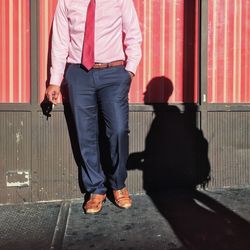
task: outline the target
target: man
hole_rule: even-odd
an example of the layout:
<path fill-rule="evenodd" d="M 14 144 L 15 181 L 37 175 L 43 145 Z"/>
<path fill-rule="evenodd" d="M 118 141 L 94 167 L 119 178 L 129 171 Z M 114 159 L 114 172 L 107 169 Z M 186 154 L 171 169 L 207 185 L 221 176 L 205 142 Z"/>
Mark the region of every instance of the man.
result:
<path fill-rule="evenodd" d="M 46 91 L 46 96 L 52 103 L 57 104 L 60 91 L 60 85 L 64 75 L 68 84 L 69 100 L 74 116 L 81 153 L 84 163 L 82 167 L 82 180 L 87 191 L 90 195 L 84 206 L 84 212 L 94 214 L 100 211 L 106 196 L 106 188 L 104 184 L 107 178 L 111 186 L 116 204 L 122 208 L 129 208 L 133 204 L 125 184 L 127 176 L 126 163 L 128 155 L 128 94 L 132 78 L 135 73 L 141 57 L 141 34 L 133 0 L 59 0 L 54 17 L 52 39 L 52 60 L 50 84 Z M 109 140 L 112 164 L 109 176 L 105 176 L 100 161 L 100 157 L 98 137 L 98 111 L 102 112 L 105 123 L 107 136 Z M 64 74 L 66 62 L 68 68 Z"/>

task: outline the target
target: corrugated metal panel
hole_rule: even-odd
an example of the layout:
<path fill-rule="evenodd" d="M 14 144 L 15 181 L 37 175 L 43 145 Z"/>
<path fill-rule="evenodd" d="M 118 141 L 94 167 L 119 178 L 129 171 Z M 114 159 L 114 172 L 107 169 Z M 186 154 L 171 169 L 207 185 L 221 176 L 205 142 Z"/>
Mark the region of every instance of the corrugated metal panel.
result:
<path fill-rule="evenodd" d="M 231 187 L 250 186 L 250 171 L 249 167 L 250 163 L 250 112 L 208 112 L 208 130 L 209 152 L 209 158 L 211 162 L 212 170 L 212 178 L 211 187 Z"/>
<path fill-rule="evenodd" d="M 32 170 L 31 161 L 31 114 L 28 112 L 0 112 L 0 182 L 0 203 L 18 202 L 31 201 L 31 168 Z"/>
<path fill-rule="evenodd" d="M 143 56 L 137 74 L 131 87 L 130 98 L 130 103 L 143 103 L 143 94 L 151 80 L 156 77 L 163 76 L 169 79 L 173 85 L 173 93 L 169 100 L 170 103 L 192 102 L 197 100 L 197 69 L 198 13 L 198 1 L 194 0 L 188 1 L 188 5 L 184 0 L 134 0 L 140 21 L 143 37 L 142 52 Z M 160 87 L 157 94 L 151 94 L 149 102 L 157 102 L 162 103 L 166 102 L 163 92 Z M 183 46 L 186 42 L 187 47 Z M 190 24 L 188 28 L 186 24 Z"/>
<path fill-rule="evenodd" d="M 51 118 L 47 121 L 45 117 L 39 112 L 37 113 L 38 129 L 32 136 L 37 136 L 36 143 L 31 146 L 31 112 L 0 112 L 0 203 L 29 201 L 48 200 L 82 197 L 78 181 L 78 171 L 73 154 L 64 113 L 59 111 L 54 111 Z M 208 112 L 208 129 L 209 157 L 212 173 L 212 180 L 209 188 L 234 187 L 244 187 L 250 185 L 250 172 L 249 168 L 250 160 L 250 135 L 249 131 L 250 123 L 250 112 Z M 166 180 L 176 173 L 170 167 L 177 162 L 185 162 L 182 171 L 194 171 L 193 166 L 189 164 L 193 159 L 192 151 L 194 135 L 191 131 L 195 132 L 188 125 L 192 120 L 188 121 L 185 113 L 179 112 L 176 107 L 170 106 L 169 110 L 163 111 L 158 119 L 163 119 L 156 128 L 156 117 L 153 111 L 130 111 L 130 129 L 129 140 L 130 158 L 134 153 L 142 159 L 146 149 L 145 140 L 151 131 L 151 139 L 158 141 L 161 145 L 155 144 L 156 151 L 161 150 L 166 159 L 161 160 L 167 164 L 160 172 Z M 137 168 L 137 164 L 129 164 L 127 184 L 131 193 L 143 193 L 145 182 L 149 177 L 143 169 Z M 31 166 L 31 147 L 35 147 L 37 152 L 36 165 Z M 154 164 L 152 174 L 157 169 Z M 71 142 L 76 143 L 73 136 Z M 182 158 L 175 158 L 181 154 Z M 195 118 L 191 114 L 190 119 Z M 31 200 L 31 190 L 33 195 Z M 155 122 L 152 128 L 153 121 Z M 167 132 L 161 135 L 165 131 Z"/>
<path fill-rule="evenodd" d="M 25 103 L 30 102 L 30 12 L 30 0 L 1 0 L 0 7 L 0 52 L 1 56 L 0 63 L 0 103 Z"/>
<path fill-rule="evenodd" d="M 250 78 L 249 76 L 250 66 L 250 1 L 248 0 L 242 1 L 234 0 L 212 0 L 208 2 L 208 19 L 209 23 L 208 30 L 208 101 L 211 103 L 243 103 L 250 102 Z"/>
<path fill-rule="evenodd" d="M 130 130 L 129 137 L 129 145 L 130 153 L 137 152 L 145 150 L 145 139 L 148 132 L 150 128 L 152 122 L 155 116 L 153 111 L 149 112 L 130 112 L 129 115 L 129 126 Z"/>
<path fill-rule="evenodd" d="M 145 139 L 149 130 L 154 117 L 154 113 L 152 112 L 130 112 L 129 115 L 129 119 L 130 123 L 129 126 L 130 130 L 129 137 L 129 153 L 131 154 L 135 153 L 142 152 L 145 150 Z M 133 169 L 136 166 L 130 166 L 132 165 L 128 164 L 129 169 L 128 172 L 127 186 L 128 186 L 130 192 L 134 194 L 142 193 L 146 192 L 143 189 L 143 170 Z"/>
<path fill-rule="evenodd" d="M 38 183 L 38 200 L 48 200 L 80 197 L 78 181 L 78 169 L 74 160 L 71 146 L 69 138 L 69 134 L 65 120 L 64 113 L 62 112 L 52 112 L 52 118 L 48 120 L 40 113 L 38 113 L 38 118 L 39 122 L 38 129 L 38 136 L 37 140 L 39 144 L 37 177 Z"/>
<path fill-rule="evenodd" d="M 143 35 L 143 43 L 142 47 L 143 57 L 132 85 L 129 98 L 131 103 L 143 103 L 143 94 L 149 82 L 155 77 L 164 76 L 168 78 L 172 81 L 174 88 L 173 93 L 169 101 L 172 102 L 192 102 L 197 100 L 197 72 L 198 68 L 197 63 L 198 33 L 197 35 L 198 25 L 198 0 L 189 0 L 187 5 L 183 0 L 134 0 L 135 5 L 137 10 Z M 48 53 L 52 18 L 57 0 L 45 0 L 40 2 L 40 37 L 39 41 L 40 45 L 40 100 L 44 98 L 45 84 L 49 76 L 48 65 Z M 156 96 L 152 95 L 152 101 L 165 102 L 163 93 L 159 90 Z M 190 26 L 184 26 L 184 22 Z M 187 46 L 184 48 L 184 41 Z"/>

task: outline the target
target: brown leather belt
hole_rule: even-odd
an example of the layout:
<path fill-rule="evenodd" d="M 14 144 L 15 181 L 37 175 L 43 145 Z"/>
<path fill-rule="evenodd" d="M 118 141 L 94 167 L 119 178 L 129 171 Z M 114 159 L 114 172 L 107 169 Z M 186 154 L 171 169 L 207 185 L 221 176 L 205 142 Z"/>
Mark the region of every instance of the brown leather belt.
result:
<path fill-rule="evenodd" d="M 106 68 L 119 66 L 124 65 L 124 61 L 122 60 L 117 60 L 119 61 L 115 61 L 108 63 L 95 63 L 93 67 L 93 68 L 97 69 L 98 68 Z"/>

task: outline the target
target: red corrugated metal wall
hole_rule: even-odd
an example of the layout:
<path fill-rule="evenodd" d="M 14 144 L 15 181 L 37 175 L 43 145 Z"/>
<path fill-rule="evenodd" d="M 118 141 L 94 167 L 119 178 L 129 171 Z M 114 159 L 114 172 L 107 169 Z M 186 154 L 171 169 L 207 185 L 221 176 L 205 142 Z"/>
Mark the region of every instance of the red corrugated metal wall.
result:
<path fill-rule="evenodd" d="M 0 56 L 0 103 L 26 103 L 30 102 L 30 11 L 30 0 L 0 0 L 0 7 Z"/>
<path fill-rule="evenodd" d="M 143 42 L 142 46 L 143 56 L 136 76 L 131 87 L 130 98 L 130 103 L 143 103 L 143 94 L 153 77 L 164 76 L 172 82 L 174 90 L 169 102 L 175 103 L 190 102 L 197 102 L 198 82 L 197 76 L 198 66 L 197 58 L 198 36 L 198 0 L 134 0 L 138 14 L 143 35 Z M 249 77 L 250 65 L 250 0 L 212 0 L 207 2 L 209 6 L 208 13 L 208 103 L 250 103 L 250 81 Z M 30 0 L 1 0 L 0 7 L 1 22 L 0 43 L 1 60 L 0 67 L 0 103 L 30 103 Z M 39 23 L 39 92 L 40 100 L 43 99 L 46 82 L 48 78 L 48 58 L 51 24 L 53 15 L 57 0 L 40 0 L 39 5 L 40 12 Z M 156 102 L 166 102 L 162 91 L 164 83 L 158 85 L 158 91 L 149 94 L 149 101 Z"/>
<path fill-rule="evenodd" d="M 250 69 L 250 0 L 208 0 L 209 7 L 208 12 L 209 17 L 208 36 L 208 101 L 211 103 L 243 103 L 250 102 L 250 79 L 249 75 Z"/>
<path fill-rule="evenodd" d="M 184 0 L 134 0 L 135 5 L 138 13 L 141 28 L 143 36 L 143 42 L 142 47 L 143 57 L 132 85 L 129 98 L 131 103 L 143 103 L 144 93 L 148 84 L 153 77 L 164 76 L 172 82 L 174 90 L 172 95 L 169 101 L 177 103 L 186 102 L 192 102 L 197 100 L 197 46 L 198 36 L 197 32 L 198 22 L 198 7 L 197 0 L 190 0 L 187 6 Z M 44 96 L 45 84 L 48 78 L 48 68 L 47 61 L 48 57 L 49 41 L 53 13 L 56 5 L 57 0 L 45 0 L 40 2 L 40 33 L 40 51 L 40 101 Z M 159 91 L 149 94 L 149 101 L 154 102 L 165 102 L 163 92 L 159 83 Z M 186 53 L 190 58 L 185 58 L 184 50 L 190 49 L 183 46 L 184 42 L 192 43 L 190 53 Z M 190 22 L 190 27 L 187 27 L 189 36 L 185 37 L 184 24 L 185 20 Z M 191 62 L 192 67 L 188 69 L 185 65 L 185 62 L 187 66 Z M 186 17 L 183 9 L 186 8 Z M 161 86 L 164 88 L 164 81 Z"/>
<path fill-rule="evenodd" d="M 135 0 L 134 2 L 139 16 L 143 38 L 142 50 L 143 56 L 137 75 L 132 85 L 130 93 L 130 103 L 143 103 L 143 93 L 146 89 L 149 82 L 155 77 L 164 76 L 172 82 L 173 86 L 173 94 L 168 101 L 173 103 L 190 102 L 197 100 L 197 44 L 198 6 L 197 1 L 190 0 L 188 4 L 183 0 L 146 0 L 148 1 Z M 149 102 L 166 102 L 163 89 L 163 83 L 158 85 L 159 89 L 153 93 L 149 93 Z M 185 70 L 185 60 L 195 60 L 196 63 L 190 64 L 195 67 L 189 69 L 192 73 L 192 80 Z M 185 52 L 184 41 L 190 41 L 192 47 L 189 54 L 190 59 L 185 58 Z M 191 23 L 193 20 L 193 26 L 188 27 L 184 25 L 185 21 Z M 185 36 L 185 29 L 189 27 L 190 37 Z M 190 85 L 187 89 L 185 85 Z M 189 92 L 188 89 L 193 91 Z"/>

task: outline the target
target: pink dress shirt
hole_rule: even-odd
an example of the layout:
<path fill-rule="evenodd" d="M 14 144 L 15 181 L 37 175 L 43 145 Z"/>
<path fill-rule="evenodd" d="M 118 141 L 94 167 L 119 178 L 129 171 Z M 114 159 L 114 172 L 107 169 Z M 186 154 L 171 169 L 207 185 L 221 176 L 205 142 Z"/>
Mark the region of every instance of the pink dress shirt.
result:
<path fill-rule="evenodd" d="M 95 33 L 95 62 L 102 63 L 106 63 L 118 60 L 126 60 L 126 70 L 136 73 L 135 72 L 141 58 L 141 43 L 142 39 L 137 14 L 132 0 L 96 0 Z M 81 63 L 82 50 L 84 37 L 85 23 L 87 8 L 90 0 L 58 0 L 53 23 L 52 46 L 52 65 L 50 71 L 51 75 L 50 80 L 50 84 L 56 85 L 60 85 L 63 78 L 66 62 L 71 63 Z M 123 31 L 125 33 L 125 37 L 123 41 Z"/>

